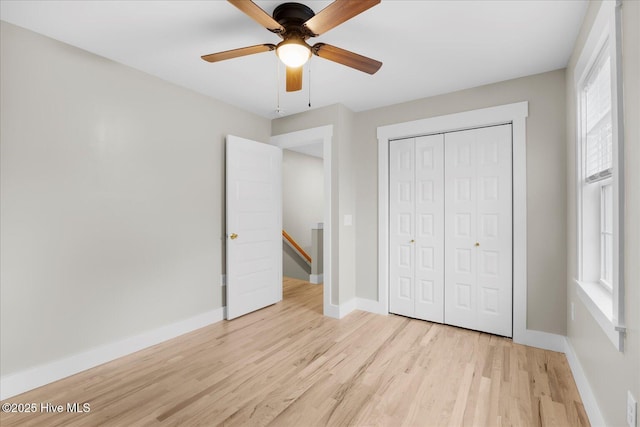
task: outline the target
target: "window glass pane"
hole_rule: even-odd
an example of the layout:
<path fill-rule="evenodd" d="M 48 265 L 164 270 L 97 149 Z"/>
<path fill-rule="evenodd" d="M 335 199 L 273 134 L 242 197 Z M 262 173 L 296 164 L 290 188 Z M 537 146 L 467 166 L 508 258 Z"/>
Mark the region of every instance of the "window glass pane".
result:
<path fill-rule="evenodd" d="M 587 133 L 594 126 L 610 111 L 611 107 L 610 64 L 608 55 L 604 54 L 595 65 L 591 75 L 585 86 L 586 102 L 586 125 Z"/>
<path fill-rule="evenodd" d="M 613 188 L 611 183 L 602 185 L 601 190 L 601 246 L 600 250 L 601 254 L 601 266 L 600 279 L 602 283 L 611 289 L 613 265 Z"/>
<path fill-rule="evenodd" d="M 583 119 L 585 127 L 586 136 L 584 153 L 585 177 L 589 182 L 610 175 L 612 164 L 612 133 L 611 102 L 611 79 L 610 58 L 605 48 L 601 53 L 590 74 L 583 89 L 584 104 Z"/>
<path fill-rule="evenodd" d="M 612 278 L 613 254 L 612 247 L 612 235 L 609 234 L 604 236 L 602 250 L 603 248 L 603 262 L 601 274 L 602 275 L 601 280 L 607 287 L 611 288 Z"/>
<path fill-rule="evenodd" d="M 605 116 L 587 133 L 587 138 L 586 142 L 587 146 L 586 153 L 586 177 L 588 177 L 611 168 L 612 160 L 612 130 L 611 115 L 610 112 Z"/>
<path fill-rule="evenodd" d="M 607 184 L 602 186 L 603 195 L 602 200 L 603 198 L 603 232 L 612 233 L 613 231 L 613 193 L 611 184 Z"/>

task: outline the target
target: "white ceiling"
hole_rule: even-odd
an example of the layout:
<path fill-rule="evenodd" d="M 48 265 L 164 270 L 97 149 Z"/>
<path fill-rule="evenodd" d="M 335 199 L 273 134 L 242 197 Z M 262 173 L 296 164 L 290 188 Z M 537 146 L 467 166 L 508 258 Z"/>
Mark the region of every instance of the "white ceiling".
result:
<path fill-rule="evenodd" d="M 312 109 L 340 102 L 355 112 L 566 67 L 587 6 L 587 0 L 417 1 L 387 0 L 310 42 L 326 42 L 384 62 L 379 72 L 372 76 L 314 56 L 305 70 L 303 90 L 295 93 L 284 93 L 284 67 L 279 67 L 274 51 L 215 63 L 208 63 L 200 59 L 200 55 L 262 43 L 276 43 L 281 40 L 225 1 L 16 1 L 1 0 L 0 7 L 1 19 L 108 58 L 268 118 L 300 112 L 308 109 L 310 79 Z M 270 14 L 281 1 L 256 0 L 257 4 Z M 316 13 L 328 5 L 330 1 L 304 0 Z M 276 114 L 279 81 L 279 101 L 284 113 Z"/>

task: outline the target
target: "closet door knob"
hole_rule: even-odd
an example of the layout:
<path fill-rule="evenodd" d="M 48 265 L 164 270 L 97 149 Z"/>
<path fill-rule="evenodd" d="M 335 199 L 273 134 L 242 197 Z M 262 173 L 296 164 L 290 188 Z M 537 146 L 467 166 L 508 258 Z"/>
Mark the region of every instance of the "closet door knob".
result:
<path fill-rule="evenodd" d="M 235 233 L 233 233 L 229 236 L 230 238 L 230 239 L 234 240 L 239 236 Z"/>
<path fill-rule="evenodd" d="M 414 243 L 416 241 L 412 239 L 410 242 L 410 243 Z"/>
<path fill-rule="evenodd" d="M 479 241 L 478 243 L 477 241 L 474 246 L 477 247 L 481 246 L 480 245 Z"/>

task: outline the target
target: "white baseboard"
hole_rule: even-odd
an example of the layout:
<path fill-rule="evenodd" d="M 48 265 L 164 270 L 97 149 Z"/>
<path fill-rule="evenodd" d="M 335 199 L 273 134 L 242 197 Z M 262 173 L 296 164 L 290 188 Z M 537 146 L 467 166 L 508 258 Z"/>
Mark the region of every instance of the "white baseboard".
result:
<path fill-rule="evenodd" d="M 344 303 L 339 306 L 339 318 L 342 318 L 353 311 L 357 308 L 357 300 L 358 299 L 354 298 Z"/>
<path fill-rule="evenodd" d="M 315 284 L 320 284 L 324 282 L 323 275 L 324 274 L 310 274 L 309 277 L 309 282 Z"/>
<path fill-rule="evenodd" d="M 340 305 L 329 304 L 329 306 L 324 308 L 324 315 L 333 318 L 340 319 L 357 309 L 384 315 L 389 314 L 379 309 L 379 303 L 376 301 L 359 298 L 354 298 Z"/>
<path fill-rule="evenodd" d="M 565 336 L 551 333 L 528 329 L 527 329 L 520 333 L 514 333 L 513 340 L 516 343 L 553 351 L 565 353 Z"/>
<path fill-rule="evenodd" d="M 381 303 L 377 301 L 363 298 L 357 298 L 357 309 L 373 313 L 384 315 L 388 315 L 388 311 L 384 308 L 383 308 Z"/>
<path fill-rule="evenodd" d="M 605 426 L 606 424 L 589 383 L 582 367 L 568 338 L 565 337 L 565 348 L 564 352 L 566 356 L 582 401 L 584 407 L 590 422 L 594 426 Z"/>
<path fill-rule="evenodd" d="M 331 318 L 340 319 L 344 317 L 353 311 L 358 308 L 357 305 L 357 298 L 354 298 L 340 305 L 329 304 L 324 306 L 324 315 Z"/>
<path fill-rule="evenodd" d="M 340 310 L 339 306 L 331 304 L 325 304 L 323 307 L 323 315 L 329 317 L 337 319 L 340 319 Z"/>
<path fill-rule="evenodd" d="M 135 352 L 200 328 L 223 320 L 224 308 L 218 308 L 169 325 L 164 326 L 120 341 L 108 344 L 52 362 L 41 365 L 19 372 L 3 376 L 0 380 L 0 401 L 47 384 Z"/>

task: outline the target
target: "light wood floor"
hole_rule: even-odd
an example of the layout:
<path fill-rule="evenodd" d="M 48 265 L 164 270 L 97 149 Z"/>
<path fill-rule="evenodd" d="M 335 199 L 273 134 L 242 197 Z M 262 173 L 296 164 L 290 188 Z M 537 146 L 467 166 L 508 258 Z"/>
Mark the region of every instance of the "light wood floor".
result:
<path fill-rule="evenodd" d="M 87 426 L 190 425 L 283 426 L 460 426 L 581 426 L 589 424 L 564 354 L 514 344 L 509 339 L 393 315 L 383 316 L 357 311 L 340 320 L 322 317 L 322 287 L 293 279 L 285 279 L 283 302 L 232 321 L 223 321 L 8 400 L 12 402 L 90 403 L 90 412 L 82 414 L 0 414 L 0 425 Z"/>

